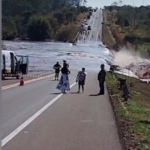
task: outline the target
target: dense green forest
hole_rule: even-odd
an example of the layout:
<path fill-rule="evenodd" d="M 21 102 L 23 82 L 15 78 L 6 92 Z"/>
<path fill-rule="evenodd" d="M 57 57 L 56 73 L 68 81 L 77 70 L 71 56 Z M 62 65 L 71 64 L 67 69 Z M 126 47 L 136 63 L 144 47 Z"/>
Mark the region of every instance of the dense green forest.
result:
<path fill-rule="evenodd" d="M 150 44 L 149 46 L 150 40 L 150 6 L 146 6 L 136 7 L 126 5 L 122 5 L 116 2 L 115 2 L 110 6 L 106 6 L 105 9 L 105 13 L 107 20 L 107 25 L 110 29 L 114 37 L 119 44 L 124 45 L 127 43 L 133 44 L 136 50 L 139 46 L 140 48 L 141 49 L 147 51 L 150 53 Z"/>
<path fill-rule="evenodd" d="M 78 32 L 80 23 L 86 15 L 87 10 L 89 9 L 84 6 L 81 6 L 82 0 L 3 0 L 2 3 L 2 25 L 3 29 L 2 30 L 2 34 L 3 40 L 10 40 L 19 39 L 24 40 L 39 41 L 43 41 L 47 39 L 50 39 L 62 41 L 72 41 L 76 33 Z M 86 2 L 85 0 L 83 1 Z"/>

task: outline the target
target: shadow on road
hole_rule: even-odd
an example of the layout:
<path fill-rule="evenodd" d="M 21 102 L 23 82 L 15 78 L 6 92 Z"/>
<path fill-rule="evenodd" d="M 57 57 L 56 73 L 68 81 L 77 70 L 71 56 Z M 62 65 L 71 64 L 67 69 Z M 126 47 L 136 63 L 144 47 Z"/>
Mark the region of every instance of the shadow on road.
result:
<path fill-rule="evenodd" d="M 70 92 L 70 94 L 79 94 L 81 93 L 75 92 Z"/>
<path fill-rule="evenodd" d="M 49 93 L 52 94 L 57 95 L 62 93 Z"/>
<path fill-rule="evenodd" d="M 99 94 L 91 94 L 88 96 L 99 96 Z"/>
<path fill-rule="evenodd" d="M 52 79 L 53 80 L 46 80 L 49 81 L 58 81 L 60 80 L 56 80 Z"/>

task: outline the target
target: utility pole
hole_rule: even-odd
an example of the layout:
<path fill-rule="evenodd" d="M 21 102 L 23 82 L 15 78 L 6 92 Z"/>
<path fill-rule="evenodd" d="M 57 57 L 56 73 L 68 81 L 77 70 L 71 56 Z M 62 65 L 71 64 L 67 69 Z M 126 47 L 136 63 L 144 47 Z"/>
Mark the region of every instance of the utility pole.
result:
<path fill-rule="evenodd" d="M 142 6 L 144 6 L 144 0 L 142 0 Z"/>
<path fill-rule="evenodd" d="M 2 141 L 2 90 L 1 92 L 2 87 L 1 89 L 2 86 L 2 82 L 1 84 L 2 80 L 2 76 L 1 65 L 0 66 L 0 142 L 1 140 Z M 2 1 L 0 1 L 0 63 L 2 60 L 1 61 L 2 58 Z M 3 148 L 1 148 L 2 142 L 1 143 L 0 148 L 0 150 Z"/>
<path fill-rule="evenodd" d="M 135 1 L 133 0 L 133 26 L 135 26 Z"/>

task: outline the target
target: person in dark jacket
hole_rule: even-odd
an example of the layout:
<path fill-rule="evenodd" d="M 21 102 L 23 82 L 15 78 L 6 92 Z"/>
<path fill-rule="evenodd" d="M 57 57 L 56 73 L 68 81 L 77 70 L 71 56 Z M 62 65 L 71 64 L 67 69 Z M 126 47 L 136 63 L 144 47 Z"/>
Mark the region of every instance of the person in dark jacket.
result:
<path fill-rule="evenodd" d="M 105 68 L 104 64 L 102 64 L 101 67 L 101 69 L 99 73 L 98 74 L 98 78 L 100 90 L 101 91 L 97 94 L 100 95 L 104 95 L 104 85 L 106 74 L 106 72 L 104 68 Z"/>
<path fill-rule="evenodd" d="M 69 65 L 66 60 L 63 60 L 63 66 L 66 65 L 67 67 L 68 69 L 69 67 Z"/>
<path fill-rule="evenodd" d="M 61 66 L 58 61 L 53 67 L 54 70 L 55 68 L 55 80 L 59 80 L 59 75 Z"/>

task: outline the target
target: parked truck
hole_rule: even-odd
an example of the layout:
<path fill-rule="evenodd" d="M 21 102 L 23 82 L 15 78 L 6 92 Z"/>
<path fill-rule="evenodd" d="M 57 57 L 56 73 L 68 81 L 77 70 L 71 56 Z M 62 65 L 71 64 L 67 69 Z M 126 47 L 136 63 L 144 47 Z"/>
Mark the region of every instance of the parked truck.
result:
<path fill-rule="evenodd" d="M 28 62 L 29 64 L 28 56 L 18 55 L 16 55 L 13 51 L 3 50 L 2 51 L 1 65 L 2 67 L 1 66 L 2 71 L 1 69 L 2 73 L 2 80 L 3 80 L 7 77 L 17 77 L 15 78 L 19 79 L 20 75 L 24 75 L 28 74 Z"/>

